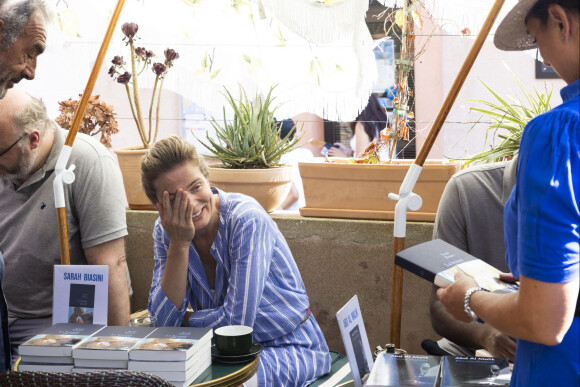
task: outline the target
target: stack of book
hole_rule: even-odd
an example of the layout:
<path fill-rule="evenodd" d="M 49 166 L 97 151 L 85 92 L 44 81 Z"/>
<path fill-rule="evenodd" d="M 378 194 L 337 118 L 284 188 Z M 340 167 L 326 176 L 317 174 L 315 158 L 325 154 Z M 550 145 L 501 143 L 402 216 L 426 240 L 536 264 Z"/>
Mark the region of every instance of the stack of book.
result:
<path fill-rule="evenodd" d="M 73 350 L 85 340 L 94 335 L 104 328 L 104 325 L 77 324 L 72 324 L 60 323 L 46 329 L 41 333 L 33 337 L 19 346 L 19 352 L 21 356 L 21 361 L 19 362 L 18 369 L 24 371 L 70 372 L 73 369 L 74 363 L 72 355 Z"/>
<path fill-rule="evenodd" d="M 156 329 L 152 327 L 107 326 L 96 334 L 86 339 L 73 349 L 72 356 L 74 360 L 74 366 L 73 370 L 78 372 L 111 369 L 128 369 L 129 351 Z"/>
<path fill-rule="evenodd" d="M 511 376 L 508 360 L 504 358 L 482 357 L 463 357 L 447 356 L 443 357 L 426 355 L 401 355 L 382 352 L 378 354 L 377 358 L 367 381 L 365 387 L 421 386 L 426 387 L 472 387 L 484 385 L 488 386 L 509 387 Z"/>
<path fill-rule="evenodd" d="M 210 328 L 172 327 L 160 327 L 142 341 L 129 352 L 129 358 L 128 369 L 154 374 L 178 386 L 189 386 L 205 369 L 211 365 L 211 340 L 214 331 Z"/>

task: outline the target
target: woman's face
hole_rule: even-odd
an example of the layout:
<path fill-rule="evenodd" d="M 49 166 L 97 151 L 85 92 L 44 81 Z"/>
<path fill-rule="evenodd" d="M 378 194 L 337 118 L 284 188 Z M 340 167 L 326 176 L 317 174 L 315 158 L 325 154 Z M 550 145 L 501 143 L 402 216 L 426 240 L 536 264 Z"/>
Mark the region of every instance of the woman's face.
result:
<path fill-rule="evenodd" d="M 219 212 L 216 206 L 216 199 L 212 192 L 208 181 L 205 176 L 201 173 L 200 168 L 189 163 L 185 163 L 160 176 L 154 183 L 157 201 L 156 206 L 163 206 L 163 193 L 167 190 L 172 207 L 179 188 L 186 192 L 188 199 L 193 205 L 193 211 L 192 220 L 196 233 L 204 229 L 214 220 L 219 216 Z"/>
<path fill-rule="evenodd" d="M 554 67 L 555 70 L 558 71 L 557 67 L 553 64 L 552 60 L 554 51 L 554 43 L 553 39 L 561 39 L 557 34 L 557 30 L 553 28 L 548 28 L 548 26 L 542 24 L 540 20 L 536 18 L 531 18 L 527 21 L 526 25 L 528 32 L 535 40 L 545 65 Z"/>

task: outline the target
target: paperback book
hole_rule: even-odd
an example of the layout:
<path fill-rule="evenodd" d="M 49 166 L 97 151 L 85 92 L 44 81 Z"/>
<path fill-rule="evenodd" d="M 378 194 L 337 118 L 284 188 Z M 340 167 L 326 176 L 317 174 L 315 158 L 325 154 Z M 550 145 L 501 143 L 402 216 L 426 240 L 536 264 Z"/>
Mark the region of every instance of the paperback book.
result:
<path fill-rule="evenodd" d="M 187 361 L 166 361 L 144 360 L 130 360 L 128 366 L 128 370 L 143 371 L 174 371 L 185 372 L 194 365 L 196 360 L 207 358 L 211 358 L 211 341 L 208 341 L 200 348 L 198 354 L 201 356 L 191 356 Z"/>
<path fill-rule="evenodd" d="M 412 386 L 433 387 L 438 386 L 439 380 L 441 357 L 429 355 L 402 355 L 383 352 L 378 354 L 371 372 L 365 385 L 367 387 L 377 387 Z"/>
<path fill-rule="evenodd" d="M 129 351 L 143 339 L 152 333 L 157 328 L 151 327 L 113 326 L 108 326 L 95 335 L 87 339 L 73 350 L 73 359 L 94 359 L 117 360 L 129 360 Z"/>
<path fill-rule="evenodd" d="M 205 343 L 210 342 L 213 335 L 213 330 L 209 328 L 179 327 L 159 327 L 152 334 L 142 341 L 130 351 L 129 356 L 130 360 L 145 360 L 168 361 L 183 361 L 187 360 L 193 356 L 203 347 Z"/>
<path fill-rule="evenodd" d="M 373 366 L 373 362 L 372 355 L 363 320 L 357 296 L 355 295 L 336 314 L 340 330 L 353 377 L 354 387 L 362 387 L 365 380 Z"/>
<path fill-rule="evenodd" d="M 463 272 L 474 279 L 479 285 L 493 292 L 504 293 L 510 293 L 518 290 L 518 285 L 502 281 L 499 277 L 500 270 L 440 239 L 435 239 L 403 250 L 395 255 L 395 264 L 431 282 L 440 287 L 446 287 L 452 283 L 457 272 Z"/>
<path fill-rule="evenodd" d="M 53 324 L 60 323 L 99 324 L 106 325 L 108 308 L 108 266 L 104 265 L 54 265 L 53 307 Z"/>
<path fill-rule="evenodd" d="M 445 356 L 442 362 L 441 377 L 441 387 L 472 387 L 485 385 L 486 386 L 502 386 L 509 387 L 510 383 L 511 375 L 508 359 L 488 357 L 461 357 Z"/>
<path fill-rule="evenodd" d="M 74 366 L 78 368 L 87 368 L 110 369 L 128 369 L 128 360 L 120 360 L 98 359 L 87 359 L 76 358 L 74 361 Z"/>
<path fill-rule="evenodd" d="M 39 356 L 21 355 L 21 362 L 33 363 L 46 364 L 73 364 L 73 360 L 71 356 Z"/>
<path fill-rule="evenodd" d="M 60 324 L 56 324 L 30 339 L 19 346 L 19 354 L 25 356 L 72 356 L 73 349 L 86 339 L 103 329 L 105 325 L 73 324 L 64 323 Z"/>
<path fill-rule="evenodd" d="M 32 363 L 20 361 L 18 365 L 18 371 L 30 371 L 53 372 L 71 372 L 73 368 L 73 364 L 50 364 Z"/>

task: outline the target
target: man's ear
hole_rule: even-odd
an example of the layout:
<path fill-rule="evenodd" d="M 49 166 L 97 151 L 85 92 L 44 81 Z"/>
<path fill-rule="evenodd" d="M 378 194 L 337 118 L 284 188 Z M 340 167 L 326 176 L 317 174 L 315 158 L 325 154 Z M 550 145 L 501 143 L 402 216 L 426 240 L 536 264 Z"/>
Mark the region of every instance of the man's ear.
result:
<path fill-rule="evenodd" d="M 40 133 L 37 131 L 39 130 L 34 130 L 28 135 L 28 139 L 29 143 L 31 149 L 35 149 L 39 148 L 40 144 Z"/>
<path fill-rule="evenodd" d="M 562 38 L 562 40 L 567 41 L 571 33 L 571 24 L 568 18 L 568 14 L 564 8 L 556 4 L 552 4 L 548 9 L 549 17 L 553 20 L 555 24 L 558 28 L 558 32 Z"/>

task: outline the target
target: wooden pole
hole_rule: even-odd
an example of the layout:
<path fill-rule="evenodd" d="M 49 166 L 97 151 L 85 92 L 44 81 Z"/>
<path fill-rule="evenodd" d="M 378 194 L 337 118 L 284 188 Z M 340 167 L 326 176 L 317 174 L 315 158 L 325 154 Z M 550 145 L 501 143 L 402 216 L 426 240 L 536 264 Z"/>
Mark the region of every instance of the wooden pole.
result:
<path fill-rule="evenodd" d="M 72 147 L 86 109 L 87 104 L 92 92 L 107 51 L 120 14 L 124 4 L 124 0 L 118 0 L 117 4 L 112 16 L 107 30 L 95 62 L 91 73 L 72 123 L 64 145 Z M 59 237 L 61 260 L 61 264 L 67 265 L 70 264 L 70 258 L 68 244 L 68 234 L 66 220 L 66 208 L 57 208 L 57 220 Z"/>
<path fill-rule="evenodd" d="M 415 161 L 415 164 L 422 167 L 452 107 L 459 92 L 480 51 L 505 0 L 496 0 L 493 5 L 481 29 L 460 70 L 426 139 Z M 393 248 L 393 272 L 392 285 L 390 342 L 395 344 L 396 348 L 400 348 L 401 323 L 403 270 L 394 264 L 394 256 L 405 248 L 405 238 L 394 237 Z"/>

